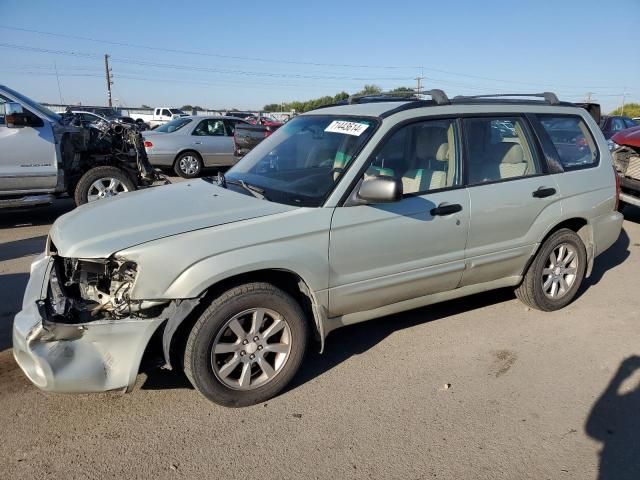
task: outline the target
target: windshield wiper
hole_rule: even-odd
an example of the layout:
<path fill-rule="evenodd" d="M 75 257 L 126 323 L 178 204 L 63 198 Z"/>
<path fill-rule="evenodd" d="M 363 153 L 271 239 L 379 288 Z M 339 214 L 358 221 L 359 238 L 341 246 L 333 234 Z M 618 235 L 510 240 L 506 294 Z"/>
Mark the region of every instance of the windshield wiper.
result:
<path fill-rule="evenodd" d="M 230 179 L 226 178 L 223 173 L 219 172 L 218 174 L 217 181 L 218 185 L 226 188 L 226 184 L 236 185 L 241 187 L 250 193 L 255 197 L 261 199 L 267 199 L 264 194 L 264 190 L 258 187 L 248 184 L 242 180 Z"/>

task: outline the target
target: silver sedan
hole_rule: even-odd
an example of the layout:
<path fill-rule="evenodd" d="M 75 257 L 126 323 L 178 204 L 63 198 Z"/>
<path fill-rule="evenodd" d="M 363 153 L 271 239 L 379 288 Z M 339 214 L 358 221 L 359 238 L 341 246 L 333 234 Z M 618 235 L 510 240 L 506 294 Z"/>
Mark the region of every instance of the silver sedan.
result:
<path fill-rule="evenodd" d="M 236 123 L 248 123 L 241 119 L 224 116 L 187 116 L 175 119 L 153 130 L 143 133 L 145 149 L 151 165 L 161 167 L 172 167 L 177 174 L 185 178 L 195 178 L 202 172 L 203 167 L 216 166 L 230 166 L 236 163 L 237 159 L 234 155 L 234 145 L 233 136 Z"/>

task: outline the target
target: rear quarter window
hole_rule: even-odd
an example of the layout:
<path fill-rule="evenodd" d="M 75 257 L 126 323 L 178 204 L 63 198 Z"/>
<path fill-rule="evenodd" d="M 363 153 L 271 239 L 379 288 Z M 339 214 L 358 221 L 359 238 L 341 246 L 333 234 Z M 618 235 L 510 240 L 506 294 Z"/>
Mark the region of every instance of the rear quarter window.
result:
<path fill-rule="evenodd" d="M 588 127 L 580 116 L 572 115 L 538 115 L 538 118 L 544 130 L 548 135 L 557 153 L 557 157 L 564 170 L 568 170 L 592 167 L 597 165 L 599 160 L 598 148 L 594 139 Z"/>

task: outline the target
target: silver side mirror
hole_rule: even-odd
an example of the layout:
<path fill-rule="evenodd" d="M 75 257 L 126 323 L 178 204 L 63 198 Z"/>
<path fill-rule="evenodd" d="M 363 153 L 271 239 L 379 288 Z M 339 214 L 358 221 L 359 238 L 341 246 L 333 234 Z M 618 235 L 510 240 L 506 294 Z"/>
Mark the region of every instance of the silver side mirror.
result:
<path fill-rule="evenodd" d="M 4 104 L 5 110 L 5 123 L 8 128 L 17 128 L 27 126 L 28 122 L 22 106 L 19 102 L 8 102 Z"/>
<path fill-rule="evenodd" d="M 357 193 L 357 199 L 365 203 L 371 204 L 388 203 L 392 203 L 401 200 L 403 193 L 403 189 L 401 181 L 392 177 L 386 176 L 371 176 L 363 180 Z"/>

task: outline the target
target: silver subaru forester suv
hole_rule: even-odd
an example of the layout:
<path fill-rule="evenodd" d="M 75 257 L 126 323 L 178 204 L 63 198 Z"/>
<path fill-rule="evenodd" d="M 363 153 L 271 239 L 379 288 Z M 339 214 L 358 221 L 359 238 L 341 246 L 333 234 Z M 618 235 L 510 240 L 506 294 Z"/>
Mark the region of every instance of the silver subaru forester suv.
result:
<path fill-rule="evenodd" d="M 616 177 L 605 139 L 587 112 L 548 93 L 526 97 L 457 97 L 450 100 L 442 91 L 432 90 L 414 98 L 368 97 L 350 99 L 347 104 L 318 109 L 291 120 L 242 159 L 226 175 L 125 194 L 81 207 L 57 219 L 51 230 L 45 252 L 34 261 L 21 312 L 15 317 L 13 334 L 14 356 L 29 379 L 44 391 L 92 392 L 132 388 L 144 354 L 159 348 L 166 368 L 183 368 L 195 388 L 211 401 L 228 406 L 244 406 L 264 401 L 285 388 L 300 367 L 311 337 L 323 348 L 326 334 L 339 327 L 496 288 L 513 287 L 518 297 L 530 307 L 552 312 L 571 302 L 597 256 L 617 241 L 623 218 L 617 211 Z"/>

